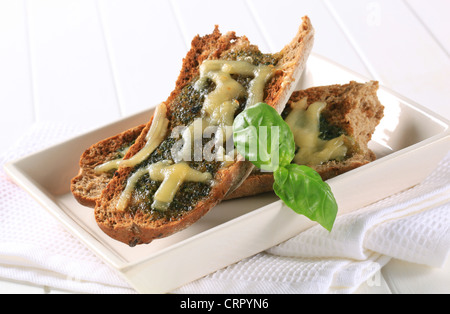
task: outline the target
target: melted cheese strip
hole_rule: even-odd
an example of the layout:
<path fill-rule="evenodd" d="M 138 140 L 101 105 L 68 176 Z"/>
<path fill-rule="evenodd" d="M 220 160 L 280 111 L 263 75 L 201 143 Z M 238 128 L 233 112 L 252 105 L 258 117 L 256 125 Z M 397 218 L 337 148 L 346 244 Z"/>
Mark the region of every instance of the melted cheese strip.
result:
<path fill-rule="evenodd" d="M 134 190 L 139 179 L 147 173 L 148 173 L 148 169 L 147 168 L 144 168 L 140 169 L 128 178 L 126 186 L 120 197 L 116 206 L 117 211 L 125 211 L 126 207 L 127 207 L 131 200 L 132 193 Z"/>
<path fill-rule="evenodd" d="M 274 73 L 274 70 L 273 66 L 258 66 L 254 71 L 255 78 L 251 81 L 250 85 L 248 98 L 246 107 L 252 106 L 264 100 L 264 91 L 266 83 L 271 79 Z"/>
<path fill-rule="evenodd" d="M 189 165 L 183 162 L 177 164 L 173 164 L 168 161 L 163 161 L 150 166 L 149 170 L 150 178 L 155 181 L 162 181 L 161 185 L 154 196 L 154 201 L 152 205 L 153 209 L 164 211 L 167 210 L 173 200 L 176 193 L 184 182 L 199 182 L 204 183 L 213 179 L 211 173 L 203 173 L 189 167 Z"/>
<path fill-rule="evenodd" d="M 146 143 L 144 147 L 135 155 L 129 159 L 124 160 L 118 165 L 121 167 L 133 167 L 146 160 L 161 143 L 164 139 L 168 129 L 169 121 L 166 116 L 167 110 L 165 103 L 161 103 L 156 109 L 151 126 L 146 136 Z"/>
<path fill-rule="evenodd" d="M 205 117 L 208 117 L 211 125 L 219 125 L 232 126 L 235 113 L 239 105 L 236 99 L 244 96 L 248 93 L 246 108 L 264 100 L 264 89 L 267 82 L 272 76 L 274 72 L 274 66 L 262 65 L 257 66 L 245 61 L 207 60 L 200 65 L 200 78 L 196 85 L 197 89 L 201 86 L 205 80 L 209 78 L 216 84 L 216 89 L 206 96 L 205 102 L 202 111 Z M 254 77 L 251 82 L 248 90 L 231 77 L 232 74 Z"/>
<path fill-rule="evenodd" d="M 293 132 L 296 145 L 300 148 L 294 159 L 294 162 L 301 165 L 308 165 L 312 166 L 319 165 L 330 160 L 341 160 L 346 157 L 347 147 L 344 145 L 345 141 L 345 135 L 326 141 L 319 138 L 320 132 L 320 116 L 321 112 L 326 106 L 326 102 L 316 102 L 312 104 L 306 109 L 306 98 L 293 105 L 293 110 L 285 120 Z"/>
<path fill-rule="evenodd" d="M 94 171 L 97 173 L 105 173 L 113 170 L 117 170 L 119 167 L 120 163 L 123 159 L 123 157 L 121 158 L 119 158 L 109 161 L 94 168 Z M 130 147 L 126 147 L 120 151 L 120 155 L 125 156 Z"/>
<path fill-rule="evenodd" d="M 98 173 L 105 173 L 113 170 L 117 170 L 119 167 L 120 162 L 124 159 L 123 158 L 119 158 L 119 159 L 112 160 L 96 167 L 94 169 L 95 172 Z"/>
<path fill-rule="evenodd" d="M 167 109 L 164 103 L 162 103 L 156 108 L 153 121 L 149 131 L 146 137 L 146 144 L 144 148 L 137 154 L 128 160 L 124 160 L 123 157 L 109 161 L 94 168 L 95 173 L 105 173 L 110 171 L 115 170 L 122 166 L 125 167 L 132 167 L 138 164 L 146 159 L 161 143 L 167 131 L 168 124 L 169 122 L 166 116 Z M 120 152 L 125 156 L 130 147 L 128 147 Z"/>
<path fill-rule="evenodd" d="M 128 179 L 126 187 L 121 196 L 117 205 L 117 209 L 121 211 L 125 210 L 131 200 L 132 193 L 135 189 L 137 183 L 141 177 L 148 173 L 152 181 L 163 181 L 154 196 L 154 201 L 152 205 L 152 209 L 163 211 L 167 210 L 179 188 L 184 182 L 198 182 L 205 183 L 212 180 L 212 175 L 208 173 L 203 173 L 193 169 L 183 162 L 175 164 L 171 161 L 162 161 L 138 170 Z"/>

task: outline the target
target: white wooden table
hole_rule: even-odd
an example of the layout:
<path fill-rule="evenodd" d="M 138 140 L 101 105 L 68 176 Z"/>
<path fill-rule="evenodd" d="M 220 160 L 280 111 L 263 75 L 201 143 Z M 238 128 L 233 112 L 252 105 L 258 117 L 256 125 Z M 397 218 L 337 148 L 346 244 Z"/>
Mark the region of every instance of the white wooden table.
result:
<path fill-rule="evenodd" d="M 225 0 L 30 0 L 0 0 L 0 105 L 2 109 L 0 124 L 0 154 L 16 141 L 30 125 L 36 122 L 49 122 L 78 123 L 87 129 L 92 129 L 153 106 L 166 99 L 178 74 L 182 60 L 194 35 L 210 33 L 217 23 L 223 32 L 230 30 L 246 35 L 264 51 L 270 52 L 277 51 L 294 35 L 303 15 L 309 15 L 316 29 L 316 41 L 313 51 L 369 78 L 378 80 L 383 84 L 445 117 L 450 120 L 450 20 L 450 1 L 445 0 Z M 450 262 L 444 269 L 433 269 L 394 260 L 385 267 L 374 281 L 361 286 L 360 293 L 450 293 Z M 48 287 L 36 287 L 0 279 L 0 293 L 11 292 L 32 293 L 61 292 Z"/>

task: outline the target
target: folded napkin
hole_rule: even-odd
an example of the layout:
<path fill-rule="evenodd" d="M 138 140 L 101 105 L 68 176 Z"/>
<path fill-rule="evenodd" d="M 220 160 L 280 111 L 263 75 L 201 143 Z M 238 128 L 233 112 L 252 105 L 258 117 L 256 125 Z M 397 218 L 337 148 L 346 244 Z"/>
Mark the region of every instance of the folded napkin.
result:
<path fill-rule="evenodd" d="M 266 251 L 241 261 L 173 291 L 176 293 L 354 293 L 362 283 L 370 281 L 391 258 L 437 267 L 444 265 L 450 251 L 450 153 L 423 183 L 408 190 L 356 211 L 339 217 L 331 233 L 318 226 L 309 229 L 289 240 Z M 59 223 L 0 170 L 0 277 L 82 293 L 136 293 L 117 272 L 101 261 L 83 244 L 63 229 Z M 9 150 L 0 157 L 0 165 L 69 138 L 84 131 L 76 127 L 55 124 L 49 125 L 36 124 Z"/>

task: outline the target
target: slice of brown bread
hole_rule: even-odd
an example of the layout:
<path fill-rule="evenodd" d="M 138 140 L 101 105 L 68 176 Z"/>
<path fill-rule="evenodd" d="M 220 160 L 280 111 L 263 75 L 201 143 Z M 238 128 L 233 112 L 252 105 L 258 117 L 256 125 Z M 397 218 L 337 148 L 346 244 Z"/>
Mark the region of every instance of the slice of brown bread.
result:
<path fill-rule="evenodd" d="M 384 107 L 380 102 L 377 96 L 379 85 L 376 81 L 364 83 L 358 83 L 353 81 L 348 84 L 315 87 L 293 93 L 284 111 L 283 116 L 288 114 L 294 103 L 306 98 L 308 107 L 315 102 L 320 101 L 327 104 L 322 113 L 324 118 L 329 125 L 337 127 L 354 140 L 350 146 L 346 158 L 339 161 L 333 160 L 317 165 L 308 165 L 319 173 L 324 180 L 326 180 L 366 164 L 376 159 L 375 154 L 369 149 L 368 144 L 371 139 L 376 127 L 384 115 Z M 255 170 L 238 189 L 228 195 L 226 199 L 233 199 L 273 191 L 274 180 L 272 173 L 262 173 Z"/>
<path fill-rule="evenodd" d="M 213 185 L 184 184 L 176 194 L 176 201 L 170 204 L 170 208 L 164 212 L 150 210 L 143 199 L 151 200 L 158 186 L 157 182 L 144 180 L 135 191 L 135 195 L 125 210 L 118 210 L 117 205 L 130 177 L 134 169 L 126 167 L 120 167 L 97 201 L 95 209 L 95 218 L 100 228 L 111 237 L 132 246 L 139 244 L 149 243 L 155 239 L 165 237 L 186 228 L 196 221 L 222 200 L 231 189 L 240 185 L 253 169 L 253 165 L 238 157 L 234 162 L 222 163 L 202 161 L 191 165 L 199 170 L 207 170 L 213 174 Z M 281 113 L 300 78 L 313 44 L 314 31 L 309 19 L 305 16 L 298 32 L 293 41 L 277 54 L 269 55 L 262 54 L 256 46 L 252 45 L 246 37 L 237 37 L 233 31 L 223 35 L 216 28 L 212 34 L 201 37 L 197 35 L 192 42 L 192 47 L 183 61 L 182 69 L 174 90 L 165 103 L 169 125 L 168 135 L 177 126 L 183 123 L 189 124 L 196 117 L 192 114 L 199 111 L 198 103 L 194 100 L 198 97 L 192 87 L 199 77 L 200 65 L 206 60 L 244 60 L 257 65 L 271 63 L 275 66 L 276 71 L 265 86 L 263 100 Z M 146 137 L 151 125 L 151 119 L 123 159 L 128 160 L 141 151 L 146 143 Z M 164 145 L 169 145 L 169 135 L 155 151 L 156 155 L 147 160 L 151 165 L 166 157 L 167 149 Z"/>

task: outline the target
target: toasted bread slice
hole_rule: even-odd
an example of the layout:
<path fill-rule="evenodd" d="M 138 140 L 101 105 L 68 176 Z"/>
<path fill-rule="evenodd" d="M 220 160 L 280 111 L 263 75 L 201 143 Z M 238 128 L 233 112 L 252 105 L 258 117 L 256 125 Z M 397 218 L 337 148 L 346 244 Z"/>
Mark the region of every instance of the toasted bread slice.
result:
<path fill-rule="evenodd" d="M 376 159 L 375 154 L 369 149 L 368 144 L 371 139 L 376 127 L 384 115 L 384 107 L 380 102 L 377 96 L 379 86 L 378 82 L 357 83 L 352 81 L 350 84 L 315 87 L 293 93 L 282 115 L 286 117 L 292 109 L 293 105 L 306 98 L 306 108 L 316 102 L 326 102 L 325 106 L 321 113 L 329 128 L 340 130 L 352 140 L 347 142 L 348 149 L 345 157 L 341 160 L 331 160 L 318 164 L 308 165 L 319 173 L 324 181 L 366 164 Z M 263 173 L 255 170 L 238 189 L 228 195 L 226 199 L 233 199 L 273 191 L 274 180 L 272 173 Z"/>
<path fill-rule="evenodd" d="M 274 68 L 274 72 L 263 85 L 263 96 L 261 100 L 269 104 L 281 113 L 295 88 L 305 65 L 313 44 L 314 31 L 309 19 L 305 16 L 296 36 L 283 50 L 276 54 L 262 54 L 256 46 L 250 44 L 246 37 L 237 37 L 233 31 L 223 35 L 216 28 L 212 34 L 194 38 L 191 49 L 183 61 L 182 69 L 174 90 L 165 103 L 159 107 L 165 118 L 167 130 L 159 146 L 137 166 L 123 166 L 129 161 L 135 159 L 146 149 L 152 129 L 161 119 L 152 117 L 125 156 L 123 162 L 97 200 L 95 208 L 95 218 L 100 228 L 111 237 L 132 246 L 139 244 L 149 243 L 155 239 L 165 237 L 186 228 L 200 218 L 223 199 L 229 191 L 240 185 L 253 169 L 252 165 L 239 156 L 232 162 L 223 162 L 202 160 L 183 164 L 183 178 L 190 171 L 194 171 L 192 177 L 205 178 L 204 174 L 210 174 L 210 180 L 200 179 L 179 184 L 175 197 L 168 203 L 163 203 L 166 208 L 158 207 L 162 204 L 157 198 L 157 193 L 166 182 L 166 177 L 157 180 L 149 174 L 133 185 L 130 181 L 140 170 L 150 169 L 154 166 L 169 167 L 159 163 L 168 161 L 179 167 L 181 163 L 171 159 L 170 152 L 174 144 L 170 134 L 180 125 L 192 125 L 201 111 L 205 110 L 203 103 L 205 96 L 198 88 L 201 66 L 211 60 L 243 61 L 258 66 L 262 65 Z M 244 109 L 246 103 L 253 94 L 249 93 L 245 99 L 235 98 L 231 103 L 237 106 L 235 115 Z M 244 85 L 248 78 L 239 76 L 232 79 Z M 219 88 L 210 83 L 207 95 Z M 124 198 L 127 188 L 133 186 L 131 194 Z M 223 118 L 221 110 L 218 119 Z M 211 121 L 215 113 L 210 114 Z"/>

